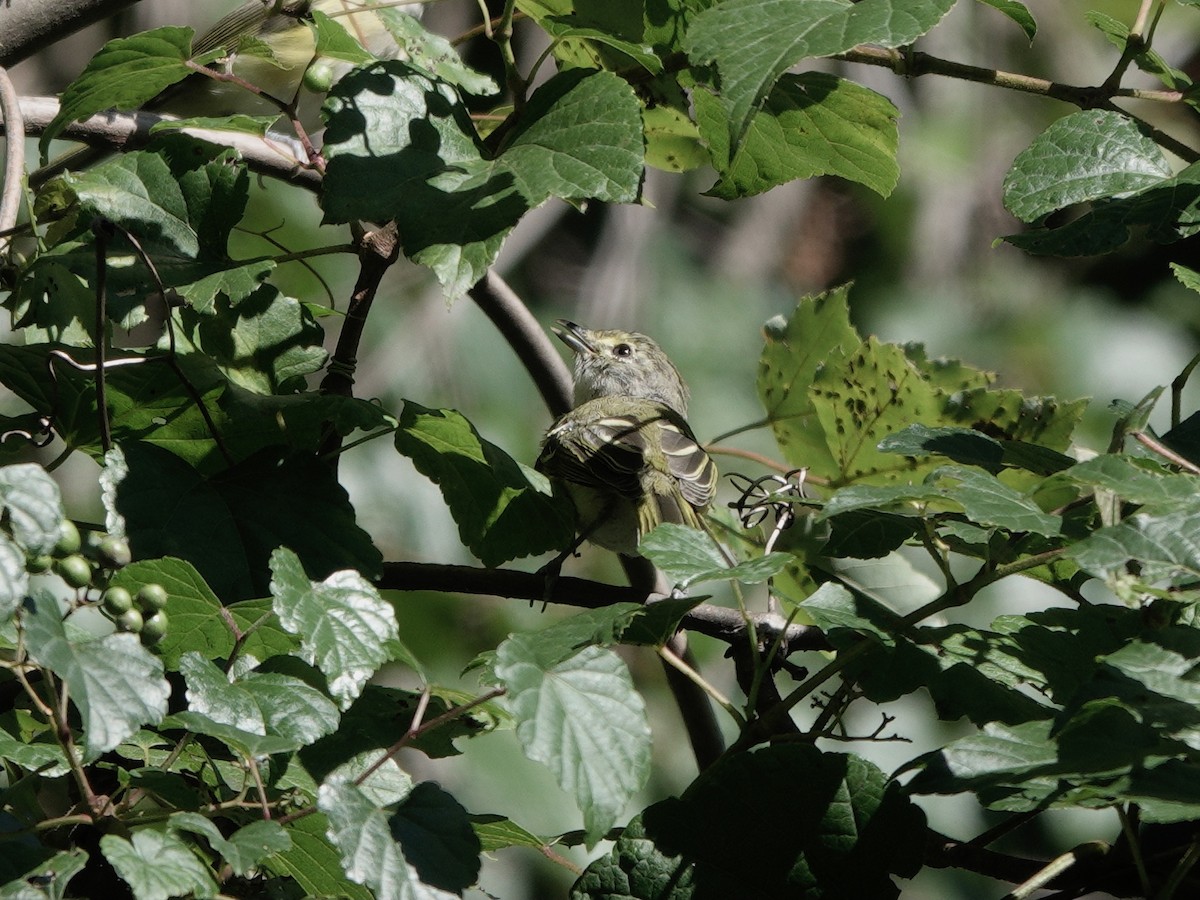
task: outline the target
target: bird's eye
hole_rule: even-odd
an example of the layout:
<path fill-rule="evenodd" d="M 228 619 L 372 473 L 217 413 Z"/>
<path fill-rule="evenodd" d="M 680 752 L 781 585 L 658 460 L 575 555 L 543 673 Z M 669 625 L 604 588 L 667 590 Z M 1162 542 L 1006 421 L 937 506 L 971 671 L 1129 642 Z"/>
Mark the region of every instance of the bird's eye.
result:
<path fill-rule="evenodd" d="M 628 357 L 632 355 L 634 351 L 632 346 L 626 343 L 621 343 L 614 346 L 613 351 L 614 356 L 621 357 Z"/>

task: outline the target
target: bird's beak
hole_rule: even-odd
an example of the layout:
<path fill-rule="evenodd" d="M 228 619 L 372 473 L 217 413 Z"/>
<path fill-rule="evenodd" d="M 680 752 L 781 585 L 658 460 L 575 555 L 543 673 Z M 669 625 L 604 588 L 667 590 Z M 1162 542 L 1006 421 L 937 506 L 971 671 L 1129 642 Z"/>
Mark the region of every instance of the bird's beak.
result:
<path fill-rule="evenodd" d="M 587 329 L 575 323 L 565 319 L 558 319 L 552 329 L 555 334 L 559 338 L 576 353 L 583 353 L 594 354 L 596 349 L 589 339 L 591 332 Z"/>

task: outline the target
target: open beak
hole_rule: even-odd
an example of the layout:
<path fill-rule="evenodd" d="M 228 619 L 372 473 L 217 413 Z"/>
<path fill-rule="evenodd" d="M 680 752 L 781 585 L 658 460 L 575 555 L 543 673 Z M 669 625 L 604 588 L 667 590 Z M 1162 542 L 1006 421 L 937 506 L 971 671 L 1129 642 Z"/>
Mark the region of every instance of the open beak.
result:
<path fill-rule="evenodd" d="M 595 346 L 590 342 L 589 338 L 591 331 L 575 323 L 565 319 L 558 319 L 552 329 L 555 334 L 559 338 L 576 353 L 583 353 L 594 354 L 596 350 Z"/>

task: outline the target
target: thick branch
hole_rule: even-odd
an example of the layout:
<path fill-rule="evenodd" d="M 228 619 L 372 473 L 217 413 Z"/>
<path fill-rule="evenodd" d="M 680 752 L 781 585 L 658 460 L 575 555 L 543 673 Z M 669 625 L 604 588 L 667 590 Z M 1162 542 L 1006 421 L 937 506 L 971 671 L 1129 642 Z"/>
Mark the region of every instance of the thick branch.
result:
<path fill-rule="evenodd" d="M 78 30 L 134 4 L 135 0 L 0 0 L 0 17 L 4 21 L 0 31 L 0 66 L 10 67 Z"/>
<path fill-rule="evenodd" d="M 545 597 L 546 580 L 542 575 L 505 569 L 482 569 L 466 566 L 403 562 L 385 562 L 383 576 L 376 584 L 381 590 L 428 591 L 495 596 L 540 602 L 546 599 L 550 602 L 581 608 L 601 608 L 619 602 L 644 603 L 654 598 L 654 593 L 633 587 L 613 585 L 567 576 L 556 578 L 550 597 Z M 684 617 L 681 627 L 728 642 L 746 640 L 746 622 L 737 610 L 701 603 Z M 784 635 L 788 650 L 826 650 L 831 648 L 818 627 L 793 624 L 787 625 Z M 759 639 L 770 639 L 784 627 L 786 621 L 776 614 L 763 613 L 751 615 Z"/>
<path fill-rule="evenodd" d="M 271 132 L 265 138 L 236 132 L 188 128 L 183 132 L 222 146 L 230 147 L 238 151 L 251 171 L 315 191 L 320 187 L 321 176 L 307 165 L 307 155 L 295 138 Z M 92 146 L 114 150 L 134 150 L 144 148 L 150 139 L 150 128 L 157 123 L 173 117 L 143 111 L 134 113 L 106 112 L 72 124 L 63 129 L 62 137 L 82 141 Z M 56 98 L 34 97 L 20 99 L 27 135 L 41 134 L 60 108 Z"/>

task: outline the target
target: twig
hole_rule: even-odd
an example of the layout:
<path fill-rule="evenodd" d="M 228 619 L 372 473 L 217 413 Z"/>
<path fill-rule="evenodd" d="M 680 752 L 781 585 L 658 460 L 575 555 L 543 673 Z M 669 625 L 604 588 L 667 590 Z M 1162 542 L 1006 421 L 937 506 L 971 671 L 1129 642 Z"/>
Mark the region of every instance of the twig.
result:
<path fill-rule="evenodd" d="M 1155 438 L 1142 431 L 1136 431 L 1131 434 L 1136 440 L 1163 458 L 1193 474 L 1200 474 L 1200 467 L 1163 444 Z"/>
<path fill-rule="evenodd" d="M 528 601 L 542 601 L 588 609 L 602 608 L 618 602 L 644 603 L 655 596 L 652 591 L 628 586 L 614 585 L 568 576 L 561 576 L 555 581 L 549 597 L 545 597 L 545 579 L 542 575 L 505 569 L 484 569 L 467 566 L 409 562 L 389 562 L 384 564 L 383 576 L 376 583 L 381 590 L 445 592 L 495 596 Z M 747 625 L 737 610 L 701 603 L 684 616 L 680 627 L 730 643 L 745 640 Z M 754 627 L 761 636 L 781 634 L 789 652 L 804 650 L 829 650 L 830 646 L 822 631 L 814 626 L 795 624 L 786 625 L 780 616 L 768 614 L 753 614 Z"/>
<path fill-rule="evenodd" d="M 735 720 L 739 726 L 744 725 L 744 719 L 727 697 L 702 677 L 696 669 L 686 663 L 667 646 L 659 648 L 659 655 L 666 663 L 702 689 Z"/>

